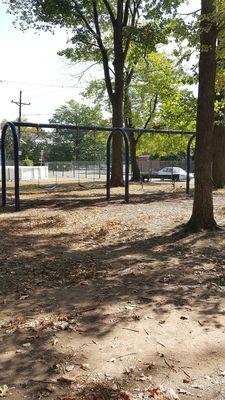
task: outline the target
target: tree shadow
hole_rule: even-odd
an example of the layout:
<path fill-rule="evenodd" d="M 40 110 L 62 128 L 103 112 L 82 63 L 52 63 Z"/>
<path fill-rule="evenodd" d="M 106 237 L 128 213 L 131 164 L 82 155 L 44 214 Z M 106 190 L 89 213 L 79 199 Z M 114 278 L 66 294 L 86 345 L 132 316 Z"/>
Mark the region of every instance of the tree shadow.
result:
<path fill-rule="evenodd" d="M 10 220 L 5 217 L 1 220 L 0 235 L 0 245 L 2 250 L 0 272 L 1 312 L 2 312 L 0 349 L 3 356 L 0 369 L 1 383 L 7 382 L 11 385 L 33 379 L 47 380 L 57 375 L 53 365 L 72 363 L 83 363 L 85 352 L 80 347 L 76 356 L 64 352 L 52 344 L 55 335 L 64 332 L 70 335 L 82 335 L 83 340 L 102 340 L 115 332 L 118 326 L 122 329 L 135 329 L 135 321 L 145 313 L 152 314 L 157 321 L 168 319 L 172 309 L 183 313 L 192 309 L 203 330 L 224 328 L 223 321 L 225 310 L 221 306 L 221 297 L 224 292 L 224 236 L 222 232 L 193 234 L 187 235 L 180 225 L 174 230 L 169 229 L 160 234 L 147 234 L 144 238 L 142 228 L 137 228 L 131 233 L 122 228 L 119 236 L 114 237 L 106 228 L 90 232 L 84 230 L 81 237 L 79 232 L 70 232 L 66 230 L 60 213 L 43 218 L 39 215 L 14 214 Z M 106 396 L 116 396 L 117 390 L 101 387 Z M 168 201 L 174 201 L 172 195 L 167 197 Z M 27 343 L 31 344 L 27 347 L 22 346 Z M 81 390 L 80 395 L 85 395 Z"/>
<path fill-rule="evenodd" d="M 106 193 L 100 185 L 98 187 L 91 189 L 82 188 L 76 185 L 72 186 L 63 184 L 61 188 L 57 188 L 55 191 L 41 190 L 38 188 L 34 189 L 25 186 L 21 188 L 21 210 L 23 211 L 34 208 L 46 208 L 56 210 L 73 210 L 77 208 L 106 207 L 104 206 L 117 203 L 125 203 L 124 198 L 124 189 L 121 187 L 118 194 L 118 187 L 116 194 L 112 188 L 111 193 L 111 198 L 109 203 L 106 199 Z M 171 191 L 166 190 L 162 190 L 146 191 L 132 191 L 131 188 L 129 202 L 132 204 L 148 204 L 162 202 L 170 202 L 185 201 L 190 199 L 190 196 L 186 195 L 185 191 L 180 189 Z M 4 213 L 9 213 L 14 211 L 14 198 L 12 190 L 10 188 L 8 199 L 8 205 L 0 211 Z"/>

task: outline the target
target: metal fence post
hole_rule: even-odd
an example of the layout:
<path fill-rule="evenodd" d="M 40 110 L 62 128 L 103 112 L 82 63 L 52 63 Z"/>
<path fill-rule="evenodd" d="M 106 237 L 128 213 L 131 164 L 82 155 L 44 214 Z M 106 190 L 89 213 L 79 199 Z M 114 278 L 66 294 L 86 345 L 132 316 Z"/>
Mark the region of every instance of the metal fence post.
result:
<path fill-rule="evenodd" d="M 186 155 L 186 169 L 187 173 L 186 180 L 186 194 L 189 194 L 190 192 L 190 161 L 191 157 L 190 153 L 191 149 L 191 145 L 193 140 L 196 136 L 196 134 L 195 134 L 193 135 L 192 135 L 188 142 L 187 146 Z"/>
<path fill-rule="evenodd" d="M 6 160 L 5 141 L 6 137 L 7 129 L 10 128 L 13 136 L 14 160 L 14 167 L 15 197 L 15 210 L 18 211 L 20 210 L 20 198 L 19 175 L 19 143 L 18 136 L 16 130 L 16 128 L 14 124 L 10 122 L 7 122 L 3 127 L 2 131 L 1 140 L 1 152 L 2 174 L 2 207 L 6 206 L 7 201 L 6 200 Z"/>

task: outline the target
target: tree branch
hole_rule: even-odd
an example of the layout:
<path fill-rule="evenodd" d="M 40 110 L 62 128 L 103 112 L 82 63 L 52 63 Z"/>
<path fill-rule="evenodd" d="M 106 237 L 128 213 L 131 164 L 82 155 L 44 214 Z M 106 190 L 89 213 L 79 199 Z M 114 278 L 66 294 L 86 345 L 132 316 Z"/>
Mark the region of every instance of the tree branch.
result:
<path fill-rule="evenodd" d="M 103 66 L 105 79 L 107 91 L 110 99 L 111 103 L 113 102 L 113 95 L 112 84 L 109 69 L 109 64 L 107 51 L 102 41 L 100 27 L 99 23 L 97 5 L 96 0 L 92 0 L 94 22 L 97 35 L 96 39 L 100 50 L 101 51 Z"/>
<path fill-rule="evenodd" d="M 99 42 L 104 48 L 101 36 L 100 26 L 99 24 L 98 13 L 96 0 L 92 0 L 93 7 L 93 11 L 94 21 L 96 32 L 98 36 L 97 40 L 99 40 Z"/>
<path fill-rule="evenodd" d="M 86 27 L 94 36 L 96 39 L 96 32 L 94 31 L 84 15 L 81 10 L 76 0 L 72 0 L 72 2 L 75 6 L 76 11 L 78 15 L 83 21 Z"/>
<path fill-rule="evenodd" d="M 186 16 L 193 15 L 194 15 L 201 11 L 201 9 L 200 9 L 187 13 L 178 13 L 178 15 Z"/>
<path fill-rule="evenodd" d="M 155 97 L 151 99 L 150 104 L 150 112 L 149 116 L 146 121 L 144 125 L 143 129 L 146 129 L 153 116 L 155 112 L 158 100 L 158 93 L 156 93 Z M 154 99 L 153 108 L 152 106 L 152 102 Z"/>
<path fill-rule="evenodd" d="M 123 0 L 117 0 L 117 22 L 118 26 L 122 26 L 123 18 Z"/>
<path fill-rule="evenodd" d="M 138 14 L 138 10 L 142 0 L 139 0 L 136 4 L 134 1 L 134 8 L 132 13 L 131 11 L 132 17 L 130 27 L 133 28 L 135 26 L 136 22 L 136 17 Z M 124 55 L 124 59 L 125 61 L 128 52 L 131 40 L 132 33 L 130 31 L 130 35 L 129 33 L 127 40 L 125 44 Z"/>
<path fill-rule="evenodd" d="M 107 0 L 103 0 L 103 2 L 110 16 L 111 21 L 113 26 L 115 26 L 116 20 L 116 19 L 114 15 L 113 11 L 108 1 Z"/>
<path fill-rule="evenodd" d="M 126 28 L 127 24 L 129 15 L 130 5 L 130 0 L 126 0 L 125 8 L 124 13 L 123 26 L 125 26 Z"/>
<path fill-rule="evenodd" d="M 97 62 L 92 63 L 90 66 L 89 66 L 83 70 L 83 71 L 76 75 L 75 75 L 78 79 L 78 81 L 80 81 L 88 70 L 89 70 L 94 66 L 100 63 Z"/>
<path fill-rule="evenodd" d="M 156 94 L 150 101 L 150 114 L 145 123 L 143 127 L 143 129 L 146 129 L 153 116 L 155 112 L 158 100 L 158 93 L 156 93 Z M 135 140 L 136 145 L 137 144 L 143 133 L 144 132 L 139 132 Z M 152 106 L 152 102 L 154 99 L 153 108 Z"/>
<path fill-rule="evenodd" d="M 125 85 L 127 88 L 130 84 L 134 73 L 134 69 L 132 66 L 129 71 L 127 71 L 125 79 Z"/>

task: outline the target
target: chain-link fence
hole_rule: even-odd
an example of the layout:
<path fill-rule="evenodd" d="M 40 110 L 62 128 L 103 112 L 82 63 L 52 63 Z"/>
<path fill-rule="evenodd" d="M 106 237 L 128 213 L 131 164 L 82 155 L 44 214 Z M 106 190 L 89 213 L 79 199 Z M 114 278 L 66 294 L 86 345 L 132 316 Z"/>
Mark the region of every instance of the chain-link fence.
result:
<path fill-rule="evenodd" d="M 48 167 L 48 173 L 49 179 L 57 181 L 66 180 L 80 180 L 95 181 L 104 180 L 106 177 L 106 164 L 104 159 L 103 162 L 100 158 L 96 161 L 82 161 L 66 162 L 62 162 L 58 161 L 45 163 Z"/>
<path fill-rule="evenodd" d="M 51 182 L 57 183 L 69 181 L 82 182 L 82 181 L 97 182 L 106 180 L 106 160 L 99 157 L 94 161 L 83 161 L 79 160 L 68 162 L 63 161 L 45 162 L 43 166 L 32 166 L 28 167 L 24 166 L 20 166 L 20 179 L 28 181 Z M 186 171 L 186 160 L 171 160 L 149 159 L 149 157 L 140 157 L 138 160 L 141 176 L 145 175 L 151 177 L 151 175 L 156 176 L 158 171 L 166 167 L 178 167 Z M 7 180 L 13 180 L 13 161 L 7 163 L 8 167 L 6 168 L 7 176 Z M 194 161 L 191 159 L 191 172 L 194 172 Z M 132 175 L 131 172 L 131 165 L 130 168 L 130 179 Z"/>

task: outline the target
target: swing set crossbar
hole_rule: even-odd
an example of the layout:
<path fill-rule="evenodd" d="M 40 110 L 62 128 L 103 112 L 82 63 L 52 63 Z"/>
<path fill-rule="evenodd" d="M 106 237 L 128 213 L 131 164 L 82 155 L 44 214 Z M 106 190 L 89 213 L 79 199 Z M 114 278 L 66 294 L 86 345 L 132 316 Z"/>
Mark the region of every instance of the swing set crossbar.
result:
<path fill-rule="evenodd" d="M 75 125 L 69 124 L 60 124 L 52 123 L 48 124 L 43 123 L 19 122 L 13 122 L 14 126 L 19 127 L 30 127 L 38 129 L 61 129 L 85 131 L 103 131 L 108 132 L 117 131 L 121 129 L 126 132 L 140 133 L 161 134 L 190 135 L 196 134 L 196 131 L 182 130 L 159 129 L 130 128 L 124 127 L 123 128 L 119 127 L 113 128 L 112 127 L 98 126 Z"/>
<path fill-rule="evenodd" d="M 122 135 L 125 149 L 125 184 L 124 186 L 125 190 L 124 199 L 127 204 L 129 201 L 129 165 L 130 161 L 129 154 L 129 139 L 127 134 L 130 132 L 153 134 L 180 135 L 191 135 L 191 136 L 188 142 L 186 159 L 187 163 L 186 193 L 189 193 L 190 171 L 190 159 L 191 143 L 196 136 L 196 132 L 184 130 L 171 130 L 149 129 L 134 128 L 112 127 L 106 127 L 78 125 L 48 123 L 14 122 L 6 122 L 2 128 L 1 139 L 1 150 L 2 194 L 2 206 L 5 207 L 7 202 L 6 195 L 6 152 L 5 148 L 6 140 L 6 134 L 9 128 L 13 136 L 14 157 L 14 169 L 15 191 L 15 211 L 20 211 L 20 196 L 19 173 L 19 137 L 16 128 L 24 127 L 40 129 L 61 129 L 83 131 L 92 131 L 95 133 L 98 131 L 110 133 L 107 140 L 106 149 L 107 168 L 106 179 L 106 200 L 110 201 L 110 188 L 111 152 L 111 144 L 114 133 L 118 132 Z"/>

